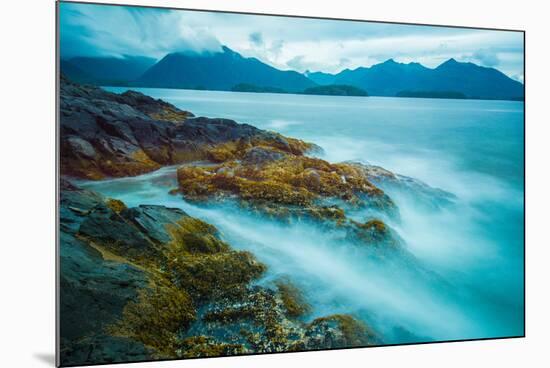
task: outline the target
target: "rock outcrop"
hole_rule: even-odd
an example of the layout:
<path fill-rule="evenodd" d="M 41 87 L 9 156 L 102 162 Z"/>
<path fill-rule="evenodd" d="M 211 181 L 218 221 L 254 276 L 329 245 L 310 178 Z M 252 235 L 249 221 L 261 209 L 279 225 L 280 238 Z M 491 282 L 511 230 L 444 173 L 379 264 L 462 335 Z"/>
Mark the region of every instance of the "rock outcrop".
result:
<path fill-rule="evenodd" d="M 186 165 L 178 170 L 179 190 L 189 200 L 205 200 L 235 198 L 250 209 L 279 218 L 309 218 L 322 221 L 329 220 L 341 226 L 351 226 L 355 232 L 362 229 L 345 217 L 346 207 L 369 207 L 395 217 L 398 211 L 392 200 L 365 175 L 364 169 L 347 163 L 332 164 L 305 154 L 320 149 L 313 144 L 229 120 L 197 117 L 161 100 L 156 100 L 137 92 L 129 91 L 122 94 L 110 93 L 96 87 L 79 85 L 61 78 L 61 172 L 66 175 L 90 179 L 131 176 L 155 170 L 166 165 L 204 161 L 215 164 L 210 166 Z M 101 228 L 101 217 L 95 219 L 93 215 L 83 227 L 83 232 Z M 120 223 L 116 231 L 122 234 L 126 227 Z M 145 244 L 143 240 L 133 239 L 136 243 Z"/>
<path fill-rule="evenodd" d="M 162 166 L 204 159 L 219 159 L 220 152 L 216 148 L 222 144 L 263 144 L 275 147 L 280 150 L 297 154 L 303 153 L 315 146 L 298 140 L 284 137 L 276 133 L 264 131 L 249 125 L 237 123 L 228 119 L 213 119 L 202 117 L 195 117 L 189 111 L 183 111 L 168 103 L 131 91 L 120 94 L 111 93 L 97 87 L 76 84 L 62 77 L 60 88 L 60 124 L 61 172 L 66 175 L 94 180 L 110 177 L 134 176 L 155 170 Z"/>
<path fill-rule="evenodd" d="M 61 363 L 66 364 L 82 364 L 96 362 L 104 363 L 143 360 L 151 356 L 152 350 L 148 348 L 138 341 L 111 335 L 105 331 L 105 327 L 111 323 L 115 323 L 122 314 L 126 304 L 138 296 L 138 291 L 146 286 L 148 282 L 146 275 L 139 267 L 128 262 L 118 262 L 114 256 L 109 257 L 79 235 L 81 224 L 98 208 L 107 207 L 103 197 L 95 193 L 76 188 L 64 179 L 61 183 L 60 210 L 60 301 Z"/>
<path fill-rule="evenodd" d="M 324 226 L 335 227 L 347 233 L 346 240 L 376 246 L 382 245 L 390 249 L 398 249 L 400 241 L 391 229 L 375 215 L 382 214 L 389 218 L 399 218 L 398 209 L 390 197 L 370 181 L 364 167 L 348 163 L 332 164 L 321 159 L 294 153 L 260 143 L 256 145 L 239 144 L 226 144 L 216 149 L 217 155 L 217 164 L 199 165 L 184 165 L 177 170 L 178 190 L 186 200 L 206 202 L 236 201 L 245 209 L 279 220 L 290 222 L 304 219 L 313 221 Z M 364 223 L 355 221 L 349 218 L 347 212 L 356 211 L 369 208 L 373 215 L 365 219 Z"/>
<path fill-rule="evenodd" d="M 128 208 L 123 203 L 77 187 L 62 178 L 60 199 L 61 333 L 61 360 L 64 365 L 117 362 L 164 358 L 199 357 L 367 345 L 379 343 L 379 338 L 363 323 L 348 315 L 335 315 L 309 321 L 310 308 L 298 289 L 287 280 L 280 280 L 270 285 L 260 286 L 254 284 L 264 273 L 267 268 L 248 252 L 234 250 L 220 238 L 216 228 L 190 216 L 179 209 L 151 205 Z"/>

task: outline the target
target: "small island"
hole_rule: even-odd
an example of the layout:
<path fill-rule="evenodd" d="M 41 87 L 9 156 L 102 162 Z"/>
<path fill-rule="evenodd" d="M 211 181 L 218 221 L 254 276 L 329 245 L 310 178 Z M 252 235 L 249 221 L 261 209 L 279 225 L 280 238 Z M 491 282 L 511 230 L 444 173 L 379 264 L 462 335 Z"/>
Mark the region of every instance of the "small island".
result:
<path fill-rule="evenodd" d="M 293 93 L 311 95 L 347 96 L 358 96 L 365 97 L 369 94 L 363 89 L 349 85 L 324 85 L 307 88 L 300 92 L 292 92 L 281 88 L 266 86 L 260 86 L 248 83 L 239 83 L 231 88 L 231 92 L 241 92 L 264 93 Z"/>
<path fill-rule="evenodd" d="M 323 86 L 311 87 L 304 90 L 303 94 L 319 95 L 342 96 L 354 96 L 367 97 L 368 93 L 364 90 L 360 88 L 348 85 L 327 85 Z"/>
<path fill-rule="evenodd" d="M 409 90 L 397 92 L 396 97 L 422 98 L 450 99 L 467 99 L 468 97 L 463 93 L 455 91 L 425 91 L 415 90 L 413 91 Z"/>
<path fill-rule="evenodd" d="M 258 86 L 253 84 L 245 83 L 239 83 L 231 88 L 232 93 L 233 92 L 242 92 L 265 93 L 288 93 L 288 92 L 280 88 L 265 86 Z"/>

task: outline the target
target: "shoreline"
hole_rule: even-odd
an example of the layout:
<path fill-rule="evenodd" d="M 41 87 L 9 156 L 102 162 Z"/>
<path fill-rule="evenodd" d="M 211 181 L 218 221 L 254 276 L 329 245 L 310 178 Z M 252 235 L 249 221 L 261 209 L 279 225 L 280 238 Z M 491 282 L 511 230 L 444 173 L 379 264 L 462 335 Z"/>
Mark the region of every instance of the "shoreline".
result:
<path fill-rule="evenodd" d="M 63 86 L 70 93 L 74 93 L 75 98 L 63 95 L 62 111 L 66 111 L 73 104 L 78 107 L 64 115 L 74 119 L 82 114 L 82 118 L 77 118 L 74 125 L 66 118 L 62 118 L 61 141 L 69 149 L 62 150 L 62 166 L 60 172 L 62 179 L 61 197 L 62 207 L 61 224 L 62 228 L 61 243 L 61 279 L 74 278 L 76 294 L 92 292 L 84 286 L 76 286 L 80 278 L 79 273 L 71 273 L 65 268 L 74 262 L 81 267 L 85 266 L 80 262 L 94 262 L 119 264 L 136 270 L 128 274 L 111 274 L 108 268 L 94 266 L 103 277 L 119 279 L 130 278 L 126 283 L 143 283 L 132 279 L 138 275 L 141 278 L 145 277 L 149 282 L 167 284 L 165 291 L 155 291 L 149 287 L 138 287 L 134 290 L 141 298 L 137 304 L 131 302 L 125 303 L 122 310 L 110 312 L 110 319 L 104 321 L 91 319 L 90 323 L 98 323 L 112 332 L 101 338 L 108 342 L 105 346 L 117 344 L 112 340 L 122 338 L 132 343 L 140 352 L 136 359 L 126 356 L 125 360 L 141 360 L 146 352 L 140 344 L 144 344 L 144 347 L 155 347 L 159 353 L 175 357 L 187 357 L 202 356 L 192 351 L 209 339 L 201 334 L 188 337 L 192 340 L 178 340 L 179 348 L 161 345 L 154 342 L 158 337 L 154 334 L 175 331 L 171 324 L 183 318 L 176 326 L 178 329 L 196 319 L 200 319 L 199 327 L 209 329 L 211 319 L 217 323 L 228 323 L 224 314 L 229 313 L 246 316 L 248 311 L 232 311 L 232 304 L 244 296 L 246 300 L 256 297 L 257 292 L 247 286 L 253 279 L 258 278 L 261 273 L 265 272 L 265 267 L 257 262 L 252 254 L 240 251 L 233 251 L 229 245 L 223 245 L 218 238 L 216 227 L 190 217 L 181 210 L 157 205 L 142 205 L 132 208 L 127 208 L 124 202 L 117 199 L 108 199 L 89 190 L 76 187 L 63 179 L 74 173 L 81 173 L 81 175 L 71 175 L 82 178 L 74 181 L 75 184 L 84 183 L 84 188 L 88 186 L 83 176 L 98 184 L 129 181 L 140 175 L 162 176 L 163 171 L 176 169 L 177 175 L 176 180 L 181 181 L 181 170 L 215 170 L 221 172 L 219 166 L 228 163 L 245 163 L 250 168 L 267 164 L 274 160 L 296 160 L 308 165 L 332 165 L 324 161 L 304 156 L 305 152 L 315 147 L 315 145 L 277 134 L 263 131 L 248 125 L 240 125 L 230 120 L 222 119 L 194 118 L 190 112 L 182 112 L 173 106 L 146 96 L 142 97 L 134 92 L 116 95 L 107 93 L 100 90 L 87 87 L 80 87 L 74 83 Z M 79 135 L 74 135 L 75 129 L 88 129 L 80 123 L 86 116 L 81 106 L 86 103 L 88 94 L 94 95 L 109 103 L 119 100 L 132 103 L 148 115 L 158 118 L 185 117 L 183 122 L 159 122 L 138 114 L 145 124 L 165 129 L 166 137 L 186 136 L 188 129 L 195 129 L 187 123 L 195 119 L 201 127 L 205 122 L 219 128 L 227 129 L 231 132 L 229 136 L 234 137 L 237 131 L 242 135 L 202 148 L 196 145 L 197 139 L 192 137 L 194 151 L 188 151 L 187 144 L 182 146 L 187 151 L 179 152 L 175 150 L 164 157 L 194 157 L 194 160 L 182 160 L 176 163 L 158 161 L 163 157 L 158 155 L 163 152 L 145 144 L 140 144 L 136 151 L 125 154 L 124 159 L 134 161 L 121 161 L 117 164 L 107 157 L 97 161 L 97 155 L 107 155 L 95 139 L 90 141 L 85 130 Z M 330 315 L 315 319 L 309 319 L 309 322 L 301 321 L 301 317 L 308 309 L 306 301 L 302 299 L 300 291 L 290 284 L 289 286 L 276 286 L 272 301 L 265 305 L 259 300 L 248 307 L 263 316 L 268 310 L 277 311 L 277 317 L 273 319 L 262 318 L 255 323 L 264 324 L 267 331 L 273 328 L 281 329 L 284 324 L 292 326 L 292 331 L 301 331 L 303 337 L 297 342 L 286 338 L 280 341 L 275 349 L 292 350 L 362 346 L 375 344 L 380 340 L 367 326 L 350 315 Z M 172 251 L 187 252 L 188 256 L 208 263 L 222 256 L 222 264 L 218 265 L 215 263 L 207 267 L 215 267 L 214 275 L 220 273 L 216 278 L 221 277 L 226 278 L 226 282 L 232 279 L 221 270 L 228 268 L 234 273 L 243 272 L 244 279 L 234 280 L 241 286 L 233 285 L 230 289 L 238 288 L 244 294 L 232 302 L 223 301 L 225 297 L 217 301 L 221 296 L 208 296 L 214 299 L 210 302 L 203 301 L 203 291 L 195 295 L 195 284 L 190 284 L 182 294 L 171 286 L 187 273 L 191 264 L 177 263 L 167 268 L 168 275 L 160 277 L 150 263 L 162 265 L 164 257 L 174 257 L 169 255 Z M 147 313 L 150 303 L 157 299 L 161 302 L 166 299 L 167 303 L 181 299 L 183 306 L 190 297 L 194 304 L 206 306 L 213 302 L 220 310 L 214 310 L 216 317 L 198 316 L 199 309 L 189 306 L 186 312 L 186 317 L 179 317 L 176 310 L 169 311 L 160 322 L 164 324 L 143 335 L 144 331 L 139 326 L 143 323 L 149 323 Z M 282 182 L 274 185 L 272 195 L 270 187 L 265 187 L 266 194 L 259 194 L 258 203 L 264 201 L 263 196 L 267 196 L 268 200 L 282 201 L 283 208 L 290 208 L 321 194 L 316 186 L 296 190 Z M 249 353 L 272 352 L 270 345 L 275 343 L 268 335 L 253 338 L 258 340 L 251 345 L 245 344 L 232 344 L 224 339 L 207 343 L 209 349 L 213 349 L 208 355 L 236 355 Z M 343 221 L 339 209 L 325 208 L 312 203 L 309 211 L 316 216 L 320 215 L 330 223 L 334 212 L 338 221 Z M 79 359 L 81 346 L 71 343 L 70 348 L 65 345 L 63 361 L 84 362 Z M 61 308 L 68 308 L 74 312 L 64 312 L 65 320 L 78 313 L 79 307 L 70 303 L 63 295 L 74 292 L 66 286 L 62 290 Z M 121 125 L 117 123 L 104 133 L 104 139 L 120 146 L 120 132 L 113 135 L 109 132 L 124 131 Z M 366 236 L 370 238 L 375 225 L 368 224 L 364 230 L 350 222 L 348 226 L 359 236 Z M 81 252 L 88 247 L 98 252 L 100 260 L 82 255 L 74 259 L 73 251 Z M 383 192 L 365 181 L 359 183 L 357 189 L 371 191 L 378 197 Z M 151 239 L 162 239 L 163 247 L 158 250 L 156 246 L 152 248 L 140 239 L 144 236 Z M 138 221 L 134 216 L 141 216 L 141 211 L 157 221 L 143 227 L 145 218 Z M 197 286 L 205 282 L 209 285 L 204 292 L 210 289 L 222 281 L 206 280 L 196 279 Z M 261 181 L 255 182 L 250 181 L 250 194 L 257 197 L 255 185 L 263 185 Z M 151 140 L 150 135 L 132 137 L 128 135 L 127 142 L 138 140 Z M 390 236 L 384 225 L 380 225 L 380 241 Z M 130 114 L 125 109 L 112 104 L 111 111 L 119 111 L 118 114 Z M 92 166 L 98 174 L 89 178 L 86 170 Z M 182 356 L 178 352 L 181 346 L 188 346 L 189 351 Z M 92 102 L 88 111 L 95 115 L 95 106 L 99 102 Z M 87 306 L 91 308 L 104 308 L 99 297 L 97 305 Z M 342 188 L 356 184 L 343 182 L 336 185 Z M 329 330 L 332 337 L 330 342 L 323 337 Z M 110 178 L 103 173 L 117 173 L 117 178 Z M 61 326 L 62 339 L 66 337 L 66 327 Z M 261 293 L 273 293 L 268 289 L 260 289 Z M 139 124 L 130 118 L 126 124 Z M 297 216 L 311 216 L 307 212 L 303 214 L 296 212 Z M 332 174 L 323 171 L 323 175 L 328 179 Z M 127 227 L 125 231 L 115 230 L 120 226 Z M 105 357 L 95 357 L 96 362 L 107 358 Z M 107 122 L 102 122 L 98 129 L 102 129 Z M 316 174 L 311 177 L 315 184 L 317 179 Z M 135 308 L 143 311 L 137 316 Z M 109 117 L 95 118 L 96 122 Z M 143 249 L 135 254 L 138 245 Z M 354 331 L 352 335 L 346 335 L 350 329 Z M 203 255 L 204 250 L 199 250 L 205 247 L 209 250 Z M 119 217 L 125 219 L 118 225 Z M 143 105 L 141 101 L 148 101 L 148 105 Z M 180 184 L 178 190 L 186 188 Z M 266 346 L 253 348 L 258 344 Z M 221 174 L 230 179 L 229 174 Z M 192 235 L 194 240 L 186 240 Z M 78 244 L 67 248 L 68 244 Z M 344 163 L 342 169 L 348 170 Z M 208 164 L 203 160 L 208 157 Z M 340 190 L 335 187 L 335 194 Z M 163 224 L 167 224 L 165 229 L 162 229 Z M 142 225 L 135 227 L 133 223 Z M 275 303 L 277 307 L 268 305 Z M 118 121 L 125 121 L 118 117 Z M 300 171 L 292 175 L 301 174 Z M 178 216 L 184 219 L 177 220 Z M 188 248 L 197 246 L 201 248 Z M 293 346 L 297 343 L 303 345 Z M 84 88 L 81 93 L 79 88 Z M 70 155 L 75 155 L 73 160 Z M 147 260 L 144 264 L 143 257 Z M 151 293 L 157 293 L 154 297 Z M 245 326 L 250 322 L 244 322 Z M 259 210 L 264 211 L 262 206 Z M 209 255 L 212 251 L 214 256 Z M 185 152 L 185 156 L 180 156 Z M 106 164 L 110 166 L 100 166 Z M 278 192 L 283 188 L 283 192 Z M 71 132 L 68 136 L 67 131 Z"/>
<path fill-rule="evenodd" d="M 494 99 L 472 98 L 437 98 L 397 96 L 384 96 L 380 95 L 358 96 L 329 95 L 286 92 L 282 93 L 278 92 L 254 92 L 238 91 L 224 90 L 202 89 L 167 87 L 148 87 L 136 86 L 96 85 L 100 88 L 119 88 L 128 90 L 137 89 L 164 89 L 169 90 L 199 92 L 216 92 L 236 94 L 258 95 L 256 94 L 273 95 L 310 96 L 317 97 L 340 97 L 385 99 L 388 98 L 395 99 L 393 98 L 403 99 L 438 100 L 461 101 L 459 100 L 474 101 L 486 101 L 509 102 L 518 102 L 525 103 L 525 99 Z"/>

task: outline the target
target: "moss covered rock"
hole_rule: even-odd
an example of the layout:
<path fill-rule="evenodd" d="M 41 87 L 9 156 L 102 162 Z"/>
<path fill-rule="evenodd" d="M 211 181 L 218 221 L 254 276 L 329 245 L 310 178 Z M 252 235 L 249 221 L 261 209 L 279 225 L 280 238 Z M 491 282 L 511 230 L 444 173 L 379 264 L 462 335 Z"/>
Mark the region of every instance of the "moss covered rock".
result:
<path fill-rule="evenodd" d="M 256 164 L 258 159 L 251 161 L 230 160 L 218 165 L 210 166 L 186 166 L 179 168 L 177 173 L 180 192 L 192 200 L 219 199 L 233 197 L 254 204 L 274 204 L 289 205 L 301 207 L 310 206 L 320 201 L 330 199 L 339 199 L 351 205 L 361 205 L 367 203 L 385 209 L 395 209 L 393 202 L 378 188 L 367 180 L 365 176 L 351 165 L 343 164 L 332 164 L 320 159 L 303 156 L 290 155 L 277 152 L 282 155 L 275 160 L 263 161 L 261 165 Z"/>
<path fill-rule="evenodd" d="M 288 280 L 281 280 L 276 283 L 281 299 L 289 317 L 294 318 L 301 317 L 311 312 L 311 305 L 309 305 L 303 296 L 300 290 L 295 286 Z"/>
<path fill-rule="evenodd" d="M 305 219 L 325 225 L 329 224 L 348 232 L 347 240 L 371 244 L 399 245 L 399 240 L 386 224 L 379 219 L 363 224 L 349 219 L 345 212 L 365 209 L 391 217 L 398 217 L 397 207 L 383 191 L 369 181 L 361 168 L 351 164 L 332 164 L 320 159 L 283 152 L 274 147 L 256 146 L 245 148 L 242 152 L 233 146 L 230 159 L 216 165 L 182 166 L 177 170 L 178 190 L 189 201 L 215 201 L 236 200 L 243 208 L 261 215 L 288 222 Z"/>
<path fill-rule="evenodd" d="M 194 336 L 184 339 L 181 343 L 178 352 L 178 356 L 184 358 L 216 357 L 223 356 L 227 356 L 243 354 L 250 352 L 243 345 L 239 344 L 218 342 L 211 337 L 201 336 Z"/>
<path fill-rule="evenodd" d="M 364 346 L 380 344 L 378 337 L 362 322 L 349 315 L 338 314 L 316 319 L 307 326 L 305 336 L 306 336 L 305 347 L 311 349 L 323 349 Z"/>
<path fill-rule="evenodd" d="M 213 254 L 197 254 L 174 251 L 170 251 L 167 255 L 166 267 L 170 272 L 175 283 L 180 287 L 186 290 L 197 300 L 203 302 L 210 299 L 223 296 L 232 293 L 236 290 L 245 286 L 251 281 L 262 275 L 266 268 L 260 263 L 248 252 L 230 250 Z"/>
<path fill-rule="evenodd" d="M 61 331 L 62 363 L 66 365 L 115 362 L 162 358 L 188 358 L 352 346 L 373 343 L 369 329 L 348 315 L 331 316 L 309 322 L 311 309 L 307 299 L 289 279 L 282 279 L 261 286 L 256 284 L 267 268 L 250 253 L 234 250 L 220 238 L 216 228 L 177 209 L 149 205 L 129 208 L 119 200 L 107 199 L 95 193 L 80 189 L 65 181 L 61 187 L 61 307 L 63 318 Z"/>
<path fill-rule="evenodd" d="M 364 223 L 360 223 L 353 221 L 351 223 L 351 227 L 350 236 L 364 241 L 364 242 L 369 244 L 390 246 L 395 247 L 399 247 L 399 238 L 381 219 L 372 219 Z"/>
<path fill-rule="evenodd" d="M 126 337 L 140 342 L 144 345 L 153 349 L 158 357 L 173 357 L 180 343 L 178 337 L 179 332 L 186 329 L 195 318 L 195 309 L 192 299 L 186 291 L 160 278 L 150 275 L 150 285 L 141 290 L 137 300 L 129 302 L 125 307 L 121 319 L 109 327 L 108 331 L 115 336 Z"/>

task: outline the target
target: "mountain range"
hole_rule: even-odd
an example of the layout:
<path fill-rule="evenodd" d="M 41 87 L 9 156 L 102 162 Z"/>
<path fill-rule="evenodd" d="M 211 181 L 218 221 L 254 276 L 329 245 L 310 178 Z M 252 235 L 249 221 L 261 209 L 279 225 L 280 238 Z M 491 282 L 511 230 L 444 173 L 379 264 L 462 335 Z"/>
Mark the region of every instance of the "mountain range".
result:
<path fill-rule="evenodd" d="M 289 92 L 299 92 L 317 84 L 296 71 L 282 71 L 266 64 L 255 58 L 246 58 L 224 46 L 222 52 L 197 54 L 177 53 L 168 54 L 156 64 L 144 73 L 135 83 L 140 86 L 174 88 L 199 88 L 219 90 L 230 90 L 239 83 L 246 83 L 264 87 L 279 88 Z"/>
<path fill-rule="evenodd" d="M 314 73 L 306 72 L 307 77 L 321 85 L 334 84 L 341 84 L 352 85 L 367 90 L 370 95 L 385 96 L 395 96 L 405 91 L 430 92 L 436 93 L 445 92 L 451 92 L 460 93 L 470 98 L 501 99 L 519 99 L 523 97 L 523 84 L 510 78 L 496 69 L 481 66 L 468 62 L 459 62 L 452 58 L 433 69 L 428 68 L 418 63 L 399 63 L 391 59 L 379 64 L 368 67 L 362 67 L 352 70 L 347 69 L 337 74 L 322 73 L 318 72 Z"/>
<path fill-rule="evenodd" d="M 358 88 L 367 92 L 372 96 L 462 96 L 466 98 L 520 100 L 524 97 L 523 84 L 510 78 L 496 69 L 481 66 L 468 62 L 459 62 L 451 58 L 435 68 L 429 68 L 417 63 L 400 63 L 390 59 L 382 63 L 367 67 L 360 67 L 352 70 L 346 69 L 336 74 L 308 71 L 304 73 L 281 70 L 266 64 L 256 58 L 247 58 L 224 46 L 220 52 L 190 53 L 170 53 L 159 60 L 141 56 L 127 56 L 122 58 L 106 57 L 79 57 L 61 60 L 61 71 L 70 78 L 78 82 L 100 85 L 217 90 L 227 91 L 239 90 L 236 86 L 247 85 L 250 90 L 272 92 L 302 93 L 315 87 L 333 85 Z"/>

